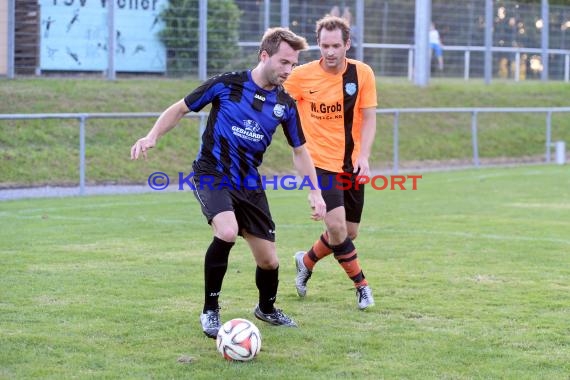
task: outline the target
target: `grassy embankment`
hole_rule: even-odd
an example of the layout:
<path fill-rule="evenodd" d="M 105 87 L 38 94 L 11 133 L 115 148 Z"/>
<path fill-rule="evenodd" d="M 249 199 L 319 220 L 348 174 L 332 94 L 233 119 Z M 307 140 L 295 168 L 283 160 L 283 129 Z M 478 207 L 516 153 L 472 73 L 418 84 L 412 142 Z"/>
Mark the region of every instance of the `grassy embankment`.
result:
<path fill-rule="evenodd" d="M 160 112 L 173 102 L 183 97 L 199 83 L 195 80 L 143 79 L 121 79 L 113 82 L 97 79 L 40 78 L 40 79 L 0 80 L 0 113 L 72 113 L 115 112 Z M 88 119 L 86 131 L 86 178 L 88 183 L 144 183 L 150 173 L 159 170 L 173 175 L 181 171 L 187 173 L 199 145 L 197 119 L 189 118 L 163 139 L 147 161 L 134 163 L 129 160 L 130 145 L 153 125 L 153 119 Z M 0 121 L 0 187 L 44 185 L 72 185 L 78 183 L 79 149 L 79 124 L 77 120 Z M 378 78 L 379 108 L 442 107 L 516 107 L 569 106 L 569 89 L 566 83 L 514 82 L 494 82 L 488 86 L 479 81 L 442 80 L 434 79 L 428 88 L 418 88 L 406 80 Z M 471 162 L 471 116 L 467 114 L 441 114 L 400 115 L 400 161 L 403 166 L 426 166 L 436 162 Z M 545 114 L 479 114 L 479 133 L 480 155 L 483 162 L 487 161 L 540 159 L 545 150 Z M 393 116 L 381 114 L 378 118 L 378 131 L 370 164 L 382 170 L 391 168 Z M 278 132 L 268 152 L 262 172 L 292 172 L 290 153 L 282 133 Z M 553 141 L 560 140 L 570 141 L 570 119 L 567 114 L 554 114 L 553 119 Z"/>

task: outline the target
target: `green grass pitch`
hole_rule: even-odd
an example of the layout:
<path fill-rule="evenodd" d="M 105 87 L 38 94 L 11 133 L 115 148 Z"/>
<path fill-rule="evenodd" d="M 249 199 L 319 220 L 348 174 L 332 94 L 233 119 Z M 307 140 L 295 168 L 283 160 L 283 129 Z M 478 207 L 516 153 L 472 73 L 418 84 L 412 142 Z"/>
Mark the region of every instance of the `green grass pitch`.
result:
<path fill-rule="evenodd" d="M 366 208 L 356 244 L 363 269 L 373 289 L 377 305 L 366 313 L 357 310 L 353 288 L 339 265 L 329 258 L 317 265 L 305 299 L 299 299 L 295 293 L 293 252 L 308 248 L 322 231 L 322 223 L 310 221 L 305 191 L 270 191 L 269 196 L 276 225 L 281 279 L 277 305 L 297 321 L 300 329 L 274 328 L 254 319 L 252 311 L 258 297 L 254 282 L 254 262 L 243 240 L 239 240 L 232 252 L 221 299 L 223 320 L 241 316 L 255 321 L 263 336 L 262 350 L 254 362 L 228 363 L 216 351 L 214 341 L 203 336 L 198 319 L 203 299 L 203 255 L 212 235 L 191 192 L 180 192 L 7 201 L 0 203 L 0 379 L 65 379 L 76 378 L 103 379 L 197 379 L 220 378 L 262 379 L 403 378 L 432 379 L 567 379 L 570 371 L 570 178 L 568 167 L 551 165 L 423 173 L 416 190 L 376 191 L 368 187 Z"/>

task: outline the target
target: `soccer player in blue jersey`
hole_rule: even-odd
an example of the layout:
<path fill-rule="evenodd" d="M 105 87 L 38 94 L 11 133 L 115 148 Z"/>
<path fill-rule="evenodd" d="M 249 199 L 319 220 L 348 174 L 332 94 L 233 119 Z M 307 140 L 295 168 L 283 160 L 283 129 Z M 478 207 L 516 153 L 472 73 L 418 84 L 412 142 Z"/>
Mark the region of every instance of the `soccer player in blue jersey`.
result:
<path fill-rule="evenodd" d="M 267 29 L 261 41 L 257 66 L 250 71 L 232 72 L 212 77 L 185 97 L 168 108 L 161 114 L 148 134 L 136 142 L 131 149 L 131 158 L 146 157 L 147 151 L 156 145 L 158 139 L 174 127 L 190 111 L 198 112 L 211 103 L 207 125 L 202 137 L 202 146 L 193 164 L 194 195 L 201 205 L 202 211 L 213 230 L 213 239 L 206 252 L 204 267 L 205 299 L 200 319 L 203 331 L 208 337 L 215 338 L 221 325 L 218 300 L 227 268 L 229 254 L 239 234 L 247 241 L 257 265 L 255 280 L 260 295 L 253 314 L 259 319 L 274 325 L 297 327 L 296 322 L 274 306 L 277 296 L 279 263 L 276 253 L 274 224 L 260 176 L 257 169 L 277 127 L 281 124 L 288 143 L 292 147 L 294 164 L 300 175 L 310 178 L 312 184 L 318 184 L 312 160 L 307 150 L 295 102 L 283 89 L 282 85 L 298 62 L 299 52 L 309 47 L 305 39 L 284 28 Z M 321 221 L 327 210 L 318 185 L 308 195 L 312 219 Z"/>

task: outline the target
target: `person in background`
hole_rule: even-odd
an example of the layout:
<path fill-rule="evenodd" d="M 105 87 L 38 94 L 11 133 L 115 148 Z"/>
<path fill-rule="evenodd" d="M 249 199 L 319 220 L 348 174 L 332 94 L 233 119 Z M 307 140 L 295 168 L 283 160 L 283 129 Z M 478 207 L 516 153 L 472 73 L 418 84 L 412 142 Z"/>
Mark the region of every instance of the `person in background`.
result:
<path fill-rule="evenodd" d="M 435 57 L 437 61 L 439 71 L 443 71 L 444 66 L 442 45 L 441 38 L 439 32 L 436 28 L 434 23 L 432 21 L 429 34 L 430 51 L 433 57 Z"/>
<path fill-rule="evenodd" d="M 376 131 L 376 110 L 377 104 L 376 81 L 373 70 L 366 63 L 345 57 L 350 45 L 350 27 L 347 21 L 341 17 L 327 15 L 316 22 L 317 43 L 321 52 L 321 58 L 295 68 L 284 85 L 289 94 L 296 99 L 309 151 L 315 164 L 327 210 L 325 218 L 326 229 L 307 252 L 300 251 L 295 254 L 297 273 L 295 284 L 299 296 L 306 297 L 308 283 L 317 262 L 332 253 L 353 283 L 356 290 L 357 305 L 361 309 L 366 309 L 375 304 L 371 289 L 360 265 L 355 246 L 353 242 L 357 235 L 364 205 L 364 186 L 358 176 L 370 176 L 369 158 Z"/>
<path fill-rule="evenodd" d="M 155 146 L 159 138 L 175 127 L 189 111 L 198 112 L 208 104 L 212 104 L 199 153 L 192 166 L 193 174 L 194 194 L 213 232 L 213 238 L 205 254 L 204 267 L 204 302 L 200 320 L 204 334 L 215 339 L 221 326 L 219 299 L 228 265 L 229 254 L 239 234 L 247 241 L 256 263 L 255 282 L 259 292 L 258 304 L 254 309 L 255 317 L 270 324 L 293 327 L 298 326 L 291 318 L 275 307 L 279 279 L 278 274 L 279 265 L 275 243 L 275 224 L 272 218 L 258 168 L 278 126 L 282 125 L 285 136 L 293 151 L 294 164 L 300 174 L 309 178 L 315 184 L 317 180 L 314 165 L 305 146 L 305 141 L 295 101 L 283 91 L 282 85 L 298 62 L 299 51 L 308 47 L 305 39 L 284 28 L 273 28 L 266 31 L 260 45 L 257 66 L 251 70 L 240 72 L 231 72 L 212 77 L 185 97 L 173 104 L 161 114 L 148 134 L 135 142 L 131 149 L 131 158 L 135 160 Z M 319 188 L 309 189 L 309 202 L 314 220 L 320 220 L 325 216 L 326 206 Z"/>

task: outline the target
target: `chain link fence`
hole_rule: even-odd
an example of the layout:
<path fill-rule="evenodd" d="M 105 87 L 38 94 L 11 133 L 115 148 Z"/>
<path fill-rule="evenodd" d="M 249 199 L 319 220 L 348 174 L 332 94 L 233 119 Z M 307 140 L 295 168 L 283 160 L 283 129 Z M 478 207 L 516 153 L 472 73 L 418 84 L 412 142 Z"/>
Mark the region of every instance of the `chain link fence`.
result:
<path fill-rule="evenodd" d="M 300 56 L 303 62 L 319 57 L 314 29 L 316 20 L 328 13 L 335 13 L 348 18 L 353 29 L 353 47 L 349 54 L 370 64 L 378 76 L 411 77 L 413 68 L 415 0 L 394 0 L 360 1 L 363 7 L 362 18 L 358 17 L 358 1 L 313 2 L 290 0 L 285 1 L 227 0 L 206 1 L 192 0 L 118 0 L 110 7 L 106 1 L 83 0 L 3 0 L 16 6 L 0 7 L 0 17 L 4 20 L 14 17 L 13 39 L 8 39 L 7 50 L 12 49 L 15 74 L 47 75 L 62 72 L 108 72 L 110 67 L 118 73 L 146 74 L 172 76 L 200 76 L 201 65 L 205 65 L 203 72 L 208 76 L 230 70 L 247 69 L 256 64 L 258 43 L 266 27 L 283 25 L 306 37 L 313 48 Z M 540 79 L 543 70 L 547 70 L 547 79 L 569 81 L 570 61 L 570 36 L 566 35 L 570 26 L 570 5 L 549 5 L 548 20 L 543 20 L 540 2 L 526 4 L 513 1 L 493 1 L 492 77 L 519 80 Z M 443 44 L 444 69 L 439 72 L 434 58 L 432 62 L 432 75 L 451 78 L 482 78 L 484 74 L 485 32 L 485 0 L 434 1 L 432 5 L 432 19 L 440 34 Z M 5 51 L 0 51 L 0 59 L 11 56 Z M 112 21 L 109 16 L 110 8 L 115 8 Z M 542 32 L 546 24 L 548 28 L 546 39 Z M 112 24 L 115 33 L 107 33 Z M 547 51 L 548 64 L 543 63 Z M 108 55 L 111 46 L 114 54 Z"/>

